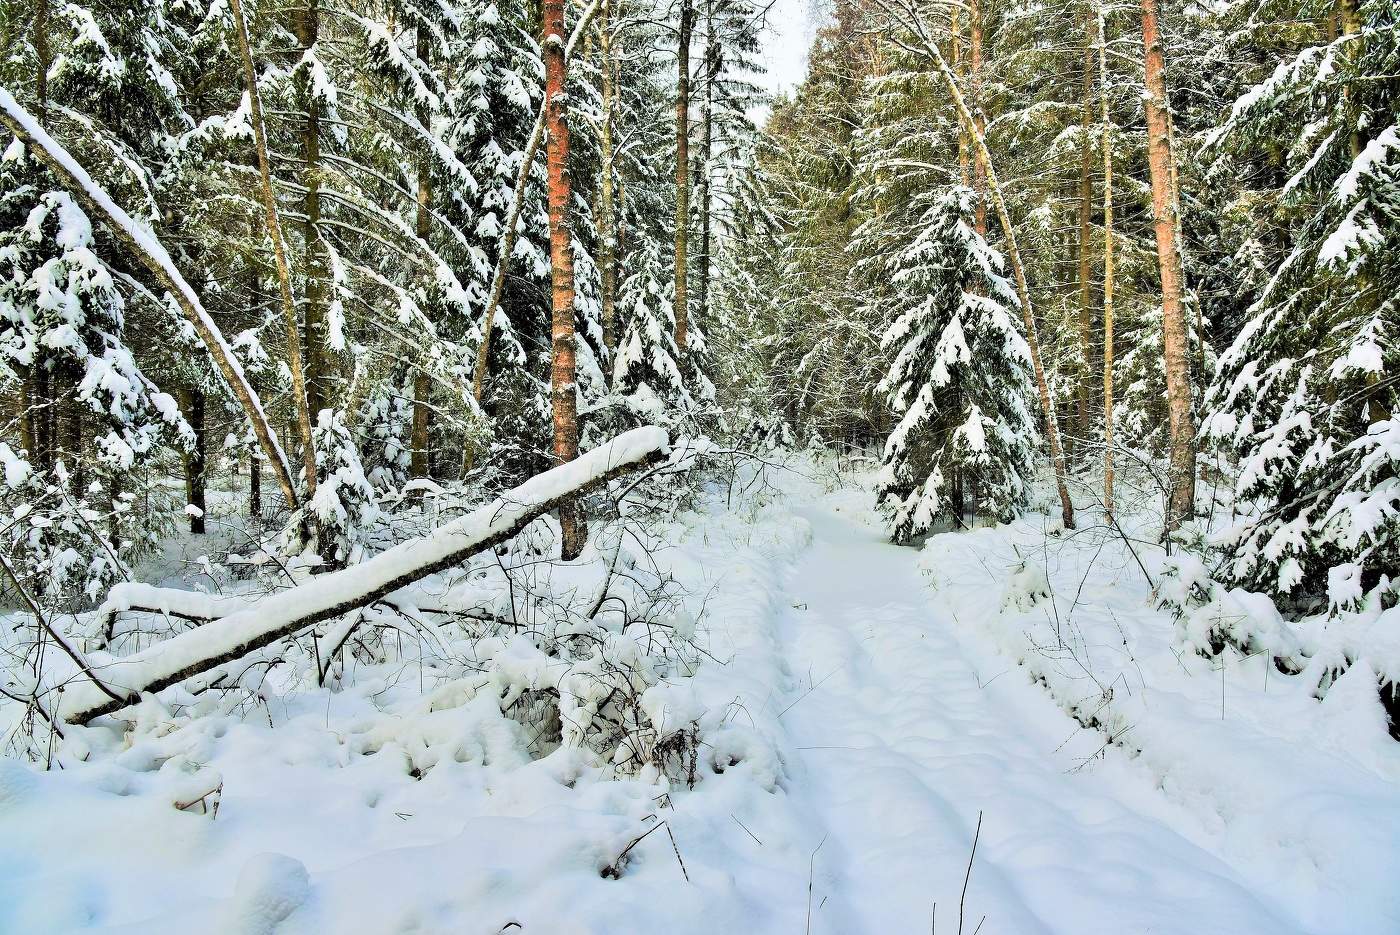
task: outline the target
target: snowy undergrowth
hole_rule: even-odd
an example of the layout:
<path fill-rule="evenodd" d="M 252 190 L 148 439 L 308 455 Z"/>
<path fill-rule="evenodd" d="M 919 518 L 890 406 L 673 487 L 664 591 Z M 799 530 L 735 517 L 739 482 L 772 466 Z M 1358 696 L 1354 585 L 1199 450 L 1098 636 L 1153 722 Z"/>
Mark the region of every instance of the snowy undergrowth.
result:
<path fill-rule="evenodd" d="M 337 649 L 344 623 L 321 627 L 318 640 L 282 644 L 85 728 L 70 727 L 48 752 L 56 768 L 43 773 L 12 758 L 0 760 L 0 932 L 389 932 L 614 931 L 706 931 L 775 913 L 792 919 L 803 898 L 805 840 L 785 796 L 782 744 L 772 701 L 785 682 L 771 621 L 778 612 L 779 576 L 808 540 L 805 522 L 763 500 L 761 484 L 727 506 L 723 488 L 675 520 L 612 524 L 596 533 L 588 554 L 569 566 L 549 560 L 556 528 L 541 520 L 507 548 L 373 605 Z M 138 617 L 179 631 L 215 601 L 135 588 L 118 594 L 90 623 Z"/>
<path fill-rule="evenodd" d="M 1055 531 L 1047 516 L 1033 512 L 1008 525 L 935 535 L 926 542 L 919 561 L 935 600 L 953 615 L 962 638 L 991 646 L 1021 667 L 1082 724 L 1101 730 L 1106 745 L 1083 768 L 1098 768 L 1097 761 L 1126 751 L 1170 797 L 1200 819 L 1203 842 L 1313 931 L 1343 933 L 1393 931 L 1400 916 L 1400 898 L 1394 886 L 1400 867 L 1392 832 L 1400 823 L 1400 747 L 1389 737 L 1374 666 L 1365 657 L 1324 655 L 1298 671 L 1281 672 L 1267 648 L 1241 650 L 1240 643 L 1210 637 L 1212 626 L 1256 634 L 1273 632 L 1275 642 L 1299 639 L 1266 598 L 1240 591 L 1216 593 L 1214 604 L 1194 603 L 1191 612 L 1180 618 L 1162 599 L 1182 581 L 1176 569 L 1192 566 L 1188 555 L 1167 556 L 1155 543 L 1161 516 L 1121 515 L 1122 535 L 1081 508 L 1079 532 Z M 1328 667 L 1346 671 L 1332 684 Z"/>

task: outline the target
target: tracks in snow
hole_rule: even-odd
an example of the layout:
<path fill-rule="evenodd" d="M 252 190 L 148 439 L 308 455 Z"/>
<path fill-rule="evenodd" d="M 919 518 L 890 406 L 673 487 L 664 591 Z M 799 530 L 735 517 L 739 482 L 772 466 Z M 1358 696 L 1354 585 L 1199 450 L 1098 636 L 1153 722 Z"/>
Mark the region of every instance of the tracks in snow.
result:
<path fill-rule="evenodd" d="M 1095 749 L 1093 734 L 1074 735 L 1076 727 L 1009 660 L 968 648 L 915 570 L 915 552 L 888 544 L 880 534 L 820 505 L 796 508 L 813 525 L 813 543 L 790 573 L 779 633 L 796 685 L 777 706 L 791 745 L 793 792 L 819 824 L 813 843 L 826 837 L 813 860 L 811 932 L 850 935 L 930 932 L 936 905 L 937 932 L 957 933 L 961 890 L 979 810 L 984 817 L 961 931 L 991 933 L 1283 935 L 1300 931 L 1247 889 L 1232 869 L 1190 839 L 1190 820 L 1175 812 L 1140 770 L 1118 758 L 1074 772 L 1081 759 L 1061 747 Z"/>

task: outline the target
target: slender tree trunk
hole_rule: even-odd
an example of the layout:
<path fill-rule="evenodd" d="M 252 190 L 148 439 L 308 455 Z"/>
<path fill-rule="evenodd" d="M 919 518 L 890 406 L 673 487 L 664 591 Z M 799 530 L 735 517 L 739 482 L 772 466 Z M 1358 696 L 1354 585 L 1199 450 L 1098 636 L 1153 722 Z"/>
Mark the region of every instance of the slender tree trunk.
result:
<path fill-rule="evenodd" d="M 946 87 L 973 146 L 977 163 L 986 180 L 989 197 L 997 213 L 1004 239 L 1005 253 L 1012 270 L 1020 304 L 1035 378 L 1062 512 L 1062 521 L 1065 528 L 1074 529 L 1073 505 L 1068 491 L 1066 466 L 1060 442 L 1055 409 L 1043 367 L 1037 328 L 1027 282 L 1012 224 L 984 138 L 953 73 L 937 44 L 930 40 L 917 22 L 922 46 L 934 63 Z"/>
<path fill-rule="evenodd" d="M 1079 305 L 1078 326 L 1082 367 L 1077 389 L 1076 425 L 1077 445 L 1086 445 L 1089 435 L 1089 421 L 1092 344 L 1092 283 L 1091 229 L 1093 190 L 1092 180 L 1093 160 L 1093 129 L 1096 121 L 1093 94 L 1095 63 L 1096 20 L 1090 16 L 1084 50 L 1082 91 L 1083 97 L 1081 152 L 1079 186 L 1079 218 L 1078 268 Z"/>
<path fill-rule="evenodd" d="M 704 96 L 702 106 L 699 176 L 697 180 L 700 220 L 700 250 L 697 259 L 698 292 L 696 310 L 700 322 L 708 321 L 712 234 L 711 201 L 711 163 L 713 148 L 713 88 L 722 63 L 722 50 L 714 34 L 713 0 L 706 0 L 706 42 L 704 80 Z"/>
<path fill-rule="evenodd" d="M 80 494 L 86 489 L 86 474 L 83 461 L 83 408 L 74 394 L 74 398 L 67 399 L 64 406 L 55 405 L 55 416 L 56 422 L 62 415 L 62 425 L 64 436 L 62 443 L 62 451 L 72 478 L 73 490 Z M 65 384 L 72 387 L 77 387 L 81 379 L 81 372 L 76 364 L 68 363 L 62 369 Z M 55 388 L 54 396 L 58 398 L 58 392 Z"/>
<path fill-rule="evenodd" d="M 681 6 L 678 41 L 678 59 L 676 117 L 676 187 L 675 208 L 674 307 L 676 322 L 675 343 L 681 352 L 685 351 L 688 339 L 688 295 L 687 291 L 689 202 L 689 147 L 690 47 L 694 16 L 692 0 L 681 0 Z"/>
<path fill-rule="evenodd" d="M 189 526 L 191 534 L 203 534 L 205 530 L 206 488 L 206 446 L 205 415 L 206 401 L 204 392 L 197 388 L 186 388 L 181 391 L 182 403 L 186 418 L 194 433 L 193 446 L 183 455 L 187 503 L 199 511 L 189 515 Z"/>
<path fill-rule="evenodd" d="M 274 249 L 286 335 L 288 364 L 291 372 L 294 413 L 301 445 L 304 479 L 308 498 L 315 492 L 317 479 L 314 447 L 296 309 L 291 286 L 291 276 L 272 181 L 259 93 L 257 88 L 255 68 L 240 0 L 230 0 L 243 66 L 246 88 L 250 101 L 250 114 L 261 179 L 261 193 L 264 203 L 267 230 Z"/>
<path fill-rule="evenodd" d="M 250 517 L 256 518 L 261 516 L 262 508 L 261 473 L 262 468 L 260 452 L 256 445 L 249 445 L 249 491 L 248 512 Z"/>
<path fill-rule="evenodd" d="M 1104 279 L 1103 296 L 1104 339 L 1103 388 L 1105 453 L 1104 458 L 1104 507 L 1106 515 L 1111 518 L 1114 512 L 1114 311 L 1115 267 L 1112 128 L 1109 109 L 1109 93 L 1103 0 L 1096 0 L 1095 12 L 1100 92 L 1100 111 L 1103 176 Z"/>
<path fill-rule="evenodd" d="M 970 106 L 972 126 L 967 132 L 976 136 L 980 140 L 985 137 L 985 115 L 982 102 L 983 79 L 982 72 L 982 45 L 983 35 L 980 0 L 969 0 L 968 6 L 969 18 L 969 72 Z M 977 193 L 975 227 L 979 236 L 985 237 L 987 233 L 986 189 L 987 185 L 987 169 L 981 159 L 974 159 L 973 174 L 973 189 Z"/>
<path fill-rule="evenodd" d="M 1168 120 L 1168 103 L 1162 38 L 1159 29 L 1157 0 L 1141 0 L 1146 89 L 1145 104 L 1155 237 L 1162 290 L 1165 368 L 1170 438 L 1170 501 L 1168 506 L 1166 527 L 1169 531 L 1194 512 L 1195 438 L 1190 381 L 1189 342 L 1184 306 L 1184 279 L 1178 233 L 1177 214 L 1172 182 L 1173 160 Z"/>
<path fill-rule="evenodd" d="M 47 381 L 43 376 L 42 349 L 38 349 L 31 365 L 23 370 L 20 391 L 20 427 L 21 445 L 27 450 L 31 463 L 42 470 L 46 470 L 47 454 L 44 420 L 47 414 Z M 32 30 L 32 42 L 36 56 L 35 71 L 35 87 L 36 115 L 40 125 L 46 127 L 48 106 L 48 74 L 52 61 L 48 35 L 49 13 L 49 0 L 35 0 Z"/>
<path fill-rule="evenodd" d="M 326 282 L 325 248 L 321 237 L 320 150 L 320 105 L 311 82 L 308 77 L 301 82 L 300 93 L 304 104 L 306 117 L 302 130 L 303 184 L 306 190 L 303 202 L 305 221 L 306 272 L 304 329 L 306 402 L 310 421 L 314 425 L 322 408 L 328 405 L 326 378 L 327 361 Z M 296 14 L 296 32 L 303 55 L 316 46 L 319 36 L 319 15 L 318 0 L 304 0 L 306 6 Z"/>
<path fill-rule="evenodd" d="M 420 367 L 414 370 L 414 399 L 412 413 L 410 473 L 413 478 L 426 478 L 431 473 L 429 439 L 431 410 L 430 405 L 431 382 L 426 372 Z M 420 146 L 417 169 L 417 179 L 415 232 L 420 241 L 427 247 L 430 230 L 430 209 L 432 189 L 428 149 L 426 143 Z M 416 30 L 416 56 L 421 65 L 428 66 L 430 57 L 429 33 L 421 23 Z M 428 132 L 431 117 L 426 102 L 419 100 L 416 106 L 416 117 L 424 132 Z"/>
<path fill-rule="evenodd" d="M 598 218 L 599 246 L 599 262 L 604 343 L 610 351 L 616 348 L 618 328 L 616 318 L 617 275 L 616 220 L 614 190 L 614 117 L 616 94 L 616 67 L 613 51 L 613 37 L 612 0 L 604 0 L 600 9 L 599 33 L 602 79 L 601 86 L 602 108 L 600 131 L 600 188 Z"/>
<path fill-rule="evenodd" d="M 576 339 L 574 317 L 575 293 L 571 220 L 570 216 L 571 182 L 568 163 L 570 141 L 566 110 L 566 74 L 564 0 L 544 0 L 542 49 L 545 67 L 546 160 L 548 173 L 548 208 L 552 278 L 552 357 L 551 380 L 555 461 L 561 464 L 578 458 L 578 430 L 576 390 Z M 561 503 L 558 511 L 562 537 L 562 556 L 566 561 L 578 557 L 586 543 L 587 531 L 576 499 Z"/>

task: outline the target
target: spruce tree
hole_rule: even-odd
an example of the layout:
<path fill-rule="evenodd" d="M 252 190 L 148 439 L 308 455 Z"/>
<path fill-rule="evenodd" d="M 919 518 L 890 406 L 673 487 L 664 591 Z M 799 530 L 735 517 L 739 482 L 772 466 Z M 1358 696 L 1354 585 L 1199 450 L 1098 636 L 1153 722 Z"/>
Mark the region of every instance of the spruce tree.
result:
<path fill-rule="evenodd" d="M 975 232 L 975 204 L 972 190 L 958 186 L 937 197 L 925 212 L 918 236 L 889 261 L 889 275 L 896 288 L 897 316 L 881 343 L 894 359 L 881 385 L 900 419 L 887 438 L 877 482 L 877 499 L 888 516 L 894 541 L 903 542 L 929 530 L 937 520 L 963 521 L 954 483 L 959 475 L 969 481 L 980 510 L 1005 520 L 1028 500 L 1037 430 L 1029 407 L 1032 396 L 1028 349 L 1016 323 L 1017 298 L 1004 274 L 1004 259 Z"/>

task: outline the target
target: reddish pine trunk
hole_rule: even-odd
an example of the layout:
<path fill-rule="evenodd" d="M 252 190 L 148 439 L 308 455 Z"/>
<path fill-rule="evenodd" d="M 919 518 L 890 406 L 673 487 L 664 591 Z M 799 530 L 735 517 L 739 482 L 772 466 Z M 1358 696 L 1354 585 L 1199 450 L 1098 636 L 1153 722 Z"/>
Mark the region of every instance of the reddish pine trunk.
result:
<path fill-rule="evenodd" d="M 1188 340 L 1183 301 L 1184 281 L 1178 232 L 1179 228 L 1172 180 L 1174 159 L 1171 145 L 1164 57 L 1159 29 L 1157 0 L 1142 0 L 1142 20 L 1145 55 L 1144 62 L 1146 89 L 1145 104 L 1154 225 L 1162 290 L 1165 370 L 1170 436 L 1170 501 L 1167 514 L 1167 529 L 1173 529 L 1194 511 L 1194 467 L 1195 433 L 1191 403 Z"/>
<path fill-rule="evenodd" d="M 571 183 L 568 171 L 569 131 L 566 116 L 566 81 L 564 0 L 546 0 L 543 7 L 543 55 L 545 67 L 545 114 L 548 209 L 552 279 L 552 359 L 551 380 L 554 432 L 554 454 L 558 464 L 573 460 L 578 456 L 578 430 L 576 396 L 576 358 L 574 316 L 575 288 L 569 210 Z M 559 506 L 563 557 L 567 560 L 579 556 L 588 535 L 576 501 L 571 500 Z"/>

